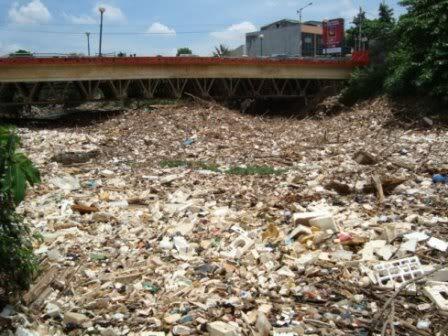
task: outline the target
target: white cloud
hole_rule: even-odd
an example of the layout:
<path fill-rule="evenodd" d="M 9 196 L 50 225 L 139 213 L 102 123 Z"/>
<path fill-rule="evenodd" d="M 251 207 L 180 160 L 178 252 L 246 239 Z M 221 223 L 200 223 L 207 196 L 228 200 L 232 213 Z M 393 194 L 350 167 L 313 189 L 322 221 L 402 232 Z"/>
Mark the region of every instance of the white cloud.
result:
<path fill-rule="evenodd" d="M 257 29 L 255 25 L 250 22 L 247 21 L 232 25 L 223 31 L 213 32 L 211 33 L 211 37 L 212 36 L 219 39 L 229 41 L 237 41 L 244 40 L 245 38 L 245 34 L 251 32 L 256 31 Z"/>
<path fill-rule="evenodd" d="M 72 15 L 64 13 L 63 15 L 66 20 L 74 24 L 86 25 L 90 25 L 99 23 L 100 19 L 99 8 L 104 7 L 106 10 L 104 16 L 104 21 L 107 23 L 117 23 L 119 24 L 127 22 L 127 18 L 123 12 L 120 8 L 105 4 L 98 4 L 92 8 L 92 15 L 83 14 L 78 16 L 76 15 Z"/>
<path fill-rule="evenodd" d="M 3 55 L 8 54 L 12 52 L 14 52 L 20 49 L 23 49 L 17 44 L 6 44 L 8 45 L 2 44 L 0 41 L 0 56 Z"/>
<path fill-rule="evenodd" d="M 116 23 L 125 23 L 127 20 L 126 16 L 120 8 L 105 4 L 99 4 L 93 8 L 92 11 L 93 15 L 95 15 L 99 16 L 99 8 L 105 8 L 104 19 L 105 22 Z"/>
<path fill-rule="evenodd" d="M 39 0 L 33 0 L 25 5 L 21 6 L 17 3 L 13 4 L 9 11 L 9 17 L 14 23 L 21 24 L 26 24 L 45 23 L 51 20 L 51 14 L 46 6 Z"/>
<path fill-rule="evenodd" d="M 74 24 L 83 24 L 87 25 L 94 24 L 99 22 L 99 20 L 96 20 L 92 17 L 88 15 L 83 15 L 77 16 L 71 15 L 64 13 L 63 16 L 69 21 Z"/>
<path fill-rule="evenodd" d="M 158 22 L 155 22 L 148 28 L 147 33 L 156 34 L 167 35 L 171 35 L 171 36 L 176 34 L 176 32 L 174 29 L 170 28 L 169 27 Z"/>

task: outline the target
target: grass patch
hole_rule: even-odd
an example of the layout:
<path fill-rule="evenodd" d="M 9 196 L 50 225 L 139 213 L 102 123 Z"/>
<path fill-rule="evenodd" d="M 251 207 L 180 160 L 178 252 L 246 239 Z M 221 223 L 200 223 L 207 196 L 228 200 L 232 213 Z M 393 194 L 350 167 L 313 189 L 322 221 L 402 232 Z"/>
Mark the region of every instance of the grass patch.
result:
<path fill-rule="evenodd" d="M 211 171 L 216 172 L 220 172 L 219 167 L 218 165 L 214 163 L 210 163 L 204 162 L 198 161 L 200 162 L 191 162 L 189 166 L 190 168 L 194 169 Z"/>
<path fill-rule="evenodd" d="M 160 162 L 160 166 L 163 168 L 176 168 L 183 167 L 191 169 L 200 170 L 204 170 L 216 172 L 220 172 L 218 164 L 199 161 L 194 161 L 174 160 L 164 160 Z"/>
<path fill-rule="evenodd" d="M 152 99 L 138 99 L 137 102 L 141 105 L 176 105 L 178 101 L 175 99 L 163 99 L 156 98 Z"/>
<path fill-rule="evenodd" d="M 262 176 L 271 175 L 280 175 L 286 172 L 286 170 L 282 169 L 276 169 L 272 167 L 266 166 L 249 166 L 245 167 L 232 167 L 227 170 L 226 173 L 230 175 L 239 175 L 243 176 L 248 175 L 264 175 Z"/>
<path fill-rule="evenodd" d="M 187 161 L 177 160 L 164 160 L 160 162 L 160 167 L 163 168 L 173 168 L 184 167 L 188 167 L 189 163 Z"/>

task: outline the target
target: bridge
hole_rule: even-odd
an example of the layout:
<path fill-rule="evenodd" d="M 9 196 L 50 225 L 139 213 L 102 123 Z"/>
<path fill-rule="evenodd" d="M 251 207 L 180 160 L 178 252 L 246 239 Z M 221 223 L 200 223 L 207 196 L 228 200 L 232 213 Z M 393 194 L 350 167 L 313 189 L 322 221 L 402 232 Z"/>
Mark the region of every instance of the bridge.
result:
<path fill-rule="evenodd" d="M 178 57 L 51 57 L 47 58 L 21 57 L 0 58 L 0 107 L 19 108 L 26 106 L 54 104 L 74 105 L 89 101 L 116 100 L 122 101 L 133 98 L 150 99 L 157 97 L 170 97 L 179 98 L 188 93 L 202 97 L 229 98 L 266 97 L 302 97 L 306 100 L 319 91 L 322 86 L 348 79 L 354 68 L 367 65 L 369 61 L 367 54 L 358 52 L 346 58 L 296 59 L 244 58 Z"/>

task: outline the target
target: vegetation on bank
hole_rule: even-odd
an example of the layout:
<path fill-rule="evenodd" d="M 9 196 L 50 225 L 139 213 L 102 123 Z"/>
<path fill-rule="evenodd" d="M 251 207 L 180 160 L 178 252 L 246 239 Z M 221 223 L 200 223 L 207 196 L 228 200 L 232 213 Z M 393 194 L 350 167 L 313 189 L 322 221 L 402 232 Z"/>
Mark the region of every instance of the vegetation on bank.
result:
<path fill-rule="evenodd" d="M 181 47 L 183 48 L 178 48 L 176 55 L 178 57 L 184 55 L 193 55 L 193 53 L 191 49 L 187 47 Z"/>
<path fill-rule="evenodd" d="M 33 253 L 32 242 L 32 238 L 28 228 L 24 225 L 23 220 L 15 211 L 16 207 L 24 200 L 27 184 L 33 185 L 40 182 L 39 172 L 25 155 L 19 151 L 20 140 L 14 129 L 8 127 L 0 126 L 0 299 L 5 299 L 19 290 L 27 289 L 37 269 L 37 264 Z"/>
<path fill-rule="evenodd" d="M 347 31 L 347 40 L 350 46 L 355 46 L 359 25 L 362 25 L 363 36 L 368 38 L 372 62 L 370 66 L 355 71 L 347 87 L 343 93 L 342 101 L 347 104 L 351 104 L 361 99 L 369 98 L 381 94 L 387 94 L 394 97 L 403 96 L 429 96 L 441 103 L 448 105 L 448 0 L 403 0 L 399 2 L 408 11 L 397 20 L 394 19 L 392 10 L 385 2 L 380 5 L 378 18 L 373 20 L 367 19 L 365 13 L 360 13 L 354 20 L 354 27 Z"/>

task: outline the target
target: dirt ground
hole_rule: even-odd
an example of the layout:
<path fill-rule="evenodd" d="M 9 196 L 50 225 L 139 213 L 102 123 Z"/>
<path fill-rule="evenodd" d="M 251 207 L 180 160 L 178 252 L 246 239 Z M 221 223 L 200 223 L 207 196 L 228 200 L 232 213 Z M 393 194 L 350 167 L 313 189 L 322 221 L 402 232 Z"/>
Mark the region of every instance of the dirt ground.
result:
<path fill-rule="evenodd" d="M 439 120 L 407 119 L 399 114 L 409 107 L 392 105 L 385 99 L 376 99 L 330 115 L 319 113 L 306 117 L 277 114 L 245 114 L 211 103 L 184 102 L 173 105 L 142 106 L 99 118 L 83 118 L 19 127 L 25 151 L 41 170 L 43 183 L 31 191 L 21 209 L 26 221 L 41 238 L 35 249 L 41 261 L 42 273 L 23 304 L 10 315 L 11 326 L 39 335 L 153 335 L 155 331 L 178 335 L 210 334 L 215 335 L 359 335 L 380 334 L 384 324 L 384 335 L 428 335 L 447 335 L 448 319 L 424 292 L 429 274 L 412 289 L 402 290 L 385 310 L 383 316 L 377 316 L 394 292 L 395 283 L 382 284 L 375 281 L 374 267 L 386 261 L 418 256 L 420 264 L 412 268 L 427 273 L 446 263 L 447 251 L 427 244 L 430 236 L 446 242 L 448 238 L 448 184 L 433 184 L 433 175 L 448 173 L 448 130 Z M 309 217 L 328 217 L 331 224 L 310 223 L 302 214 L 319 212 Z M 415 232 L 427 234 L 426 239 L 412 240 L 405 235 Z M 379 178 L 384 197 L 373 180 Z M 215 330 L 223 327 L 215 321 L 224 322 L 228 331 Z M 390 317 L 394 328 L 386 323 Z"/>

